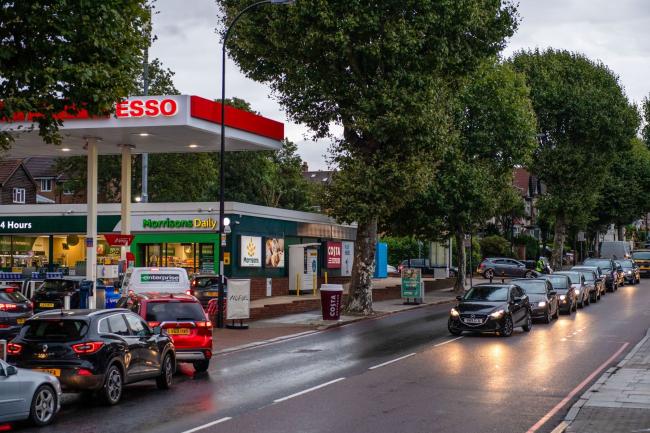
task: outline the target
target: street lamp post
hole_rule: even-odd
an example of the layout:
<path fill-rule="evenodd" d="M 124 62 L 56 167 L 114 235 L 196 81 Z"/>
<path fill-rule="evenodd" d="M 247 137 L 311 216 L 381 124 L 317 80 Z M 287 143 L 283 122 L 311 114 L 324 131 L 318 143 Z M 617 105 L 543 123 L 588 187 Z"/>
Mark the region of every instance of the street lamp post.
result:
<path fill-rule="evenodd" d="M 224 233 L 225 223 L 224 225 L 225 179 L 224 167 L 225 155 L 225 94 L 226 50 L 227 41 L 231 30 L 243 14 L 256 7 L 265 4 L 283 5 L 293 3 L 293 0 L 262 0 L 248 6 L 238 13 L 232 21 L 225 32 L 222 44 L 222 72 L 221 95 L 221 117 L 220 152 L 220 176 L 219 199 L 219 236 L 220 240 L 219 255 L 219 282 L 218 291 L 217 328 L 224 328 L 224 304 L 225 286 L 224 263 L 224 250 L 225 244 Z"/>

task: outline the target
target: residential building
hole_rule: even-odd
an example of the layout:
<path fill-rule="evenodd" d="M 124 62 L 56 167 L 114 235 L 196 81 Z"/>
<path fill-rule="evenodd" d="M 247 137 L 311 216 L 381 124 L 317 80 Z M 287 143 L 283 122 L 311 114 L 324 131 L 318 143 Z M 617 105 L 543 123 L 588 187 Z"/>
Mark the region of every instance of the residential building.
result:
<path fill-rule="evenodd" d="M 7 160 L 0 160 L 0 204 L 33 204 L 37 203 L 37 184 L 20 159 L 9 159 Z"/>

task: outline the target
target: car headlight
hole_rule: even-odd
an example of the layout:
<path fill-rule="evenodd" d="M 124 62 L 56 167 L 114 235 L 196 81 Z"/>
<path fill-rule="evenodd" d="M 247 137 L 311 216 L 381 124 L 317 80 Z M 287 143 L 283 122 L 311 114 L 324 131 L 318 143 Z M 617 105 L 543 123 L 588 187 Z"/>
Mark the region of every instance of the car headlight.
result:
<path fill-rule="evenodd" d="M 499 318 L 503 316 L 505 312 L 504 310 L 498 310 L 490 314 L 490 317 L 498 319 Z"/>
<path fill-rule="evenodd" d="M 627 275 L 631 275 L 632 273 L 631 269 L 630 271 L 629 269 L 627 272 Z"/>
<path fill-rule="evenodd" d="M 560 300 L 565 300 L 566 298 L 566 296 L 564 295 L 560 295 Z"/>
<path fill-rule="evenodd" d="M 458 317 L 460 315 L 457 309 L 456 308 L 452 308 L 450 312 L 451 316 L 454 317 Z"/>
<path fill-rule="evenodd" d="M 538 307 L 544 307 L 546 306 L 546 302 L 545 301 L 541 301 L 538 303 Z"/>
<path fill-rule="evenodd" d="M 579 295 L 580 293 L 580 289 L 576 288 L 575 287 L 574 291 L 576 295 Z"/>

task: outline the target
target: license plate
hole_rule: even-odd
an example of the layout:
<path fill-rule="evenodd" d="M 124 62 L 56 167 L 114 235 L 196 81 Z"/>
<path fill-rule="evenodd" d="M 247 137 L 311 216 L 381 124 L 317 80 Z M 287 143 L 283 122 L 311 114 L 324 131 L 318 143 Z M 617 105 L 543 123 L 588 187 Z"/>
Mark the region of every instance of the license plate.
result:
<path fill-rule="evenodd" d="M 476 318 L 467 318 L 463 321 L 467 323 L 477 324 L 481 324 L 483 321 L 482 319 Z"/>
<path fill-rule="evenodd" d="M 33 370 L 37 371 L 50 374 L 57 377 L 60 377 L 61 373 L 61 370 L 59 369 L 50 369 L 38 368 Z"/>
<path fill-rule="evenodd" d="M 206 292 L 206 296 L 211 297 L 218 297 L 218 292 Z"/>
<path fill-rule="evenodd" d="M 21 325 L 25 323 L 26 319 L 24 318 L 18 318 L 16 321 L 18 325 Z"/>
<path fill-rule="evenodd" d="M 165 331 L 170 335 L 189 335 L 190 333 L 190 329 L 186 328 L 170 328 Z"/>
<path fill-rule="evenodd" d="M 39 307 L 46 308 L 53 308 L 54 306 L 54 304 L 52 303 L 39 303 Z"/>

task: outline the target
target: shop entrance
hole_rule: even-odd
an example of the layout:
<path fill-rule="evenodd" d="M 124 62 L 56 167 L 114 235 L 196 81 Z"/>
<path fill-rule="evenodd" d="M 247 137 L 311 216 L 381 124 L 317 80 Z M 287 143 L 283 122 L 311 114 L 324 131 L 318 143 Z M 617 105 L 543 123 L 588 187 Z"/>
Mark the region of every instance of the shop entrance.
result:
<path fill-rule="evenodd" d="M 215 273 L 215 258 L 218 253 L 218 234 L 195 234 L 161 233 L 159 234 L 137 234 L 131 247 L 136 259 L 136 266 L 159 267 L 178 267 L 186 269 L 188 274 L 201 273 Z"/>

